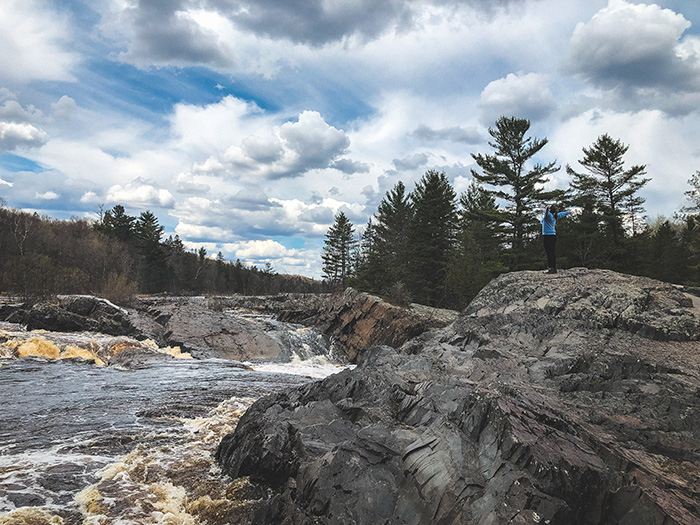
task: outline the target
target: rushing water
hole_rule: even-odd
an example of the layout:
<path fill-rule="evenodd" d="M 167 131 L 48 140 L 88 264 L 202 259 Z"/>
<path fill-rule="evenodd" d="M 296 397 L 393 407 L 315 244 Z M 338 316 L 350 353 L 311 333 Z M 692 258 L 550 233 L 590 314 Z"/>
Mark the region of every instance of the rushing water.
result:
<path fill-rule="evenodd" d="M 6 341 L 5 348 L 14 344 L 14 356 L 0 359 L 0 524 L 147 524 L 156 523 L 179 524 L 217 523 L 217 516 L 233 515 L 246 497 L 245 480 L 233 482 L 222 476 L 212 458 L 219 440 L 233 429 L 239 417 L 259 396 L 321 378 L 340 369 L 335 365 L 297 359 L 288 363 L 249 363 L 249 368 L 226 360 L 169 359 L 131 370 L 98 365 L 98 359 L 60 359 L 71 355 L 65 345 L 50 351 L 52 358 L 45 357 L 46 334 L 27 335 L 21 345 Z M 296 326 L 273 323 L 296 355 L 323 340 L 317 333 Z"/>

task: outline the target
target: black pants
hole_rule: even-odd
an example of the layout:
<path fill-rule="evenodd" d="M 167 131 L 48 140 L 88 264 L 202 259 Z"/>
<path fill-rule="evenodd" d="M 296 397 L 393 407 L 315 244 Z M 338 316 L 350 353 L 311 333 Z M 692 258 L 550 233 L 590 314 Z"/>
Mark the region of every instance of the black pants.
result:
<path fill-rule="evenodd" d="M 544 248 L 547 258 L 548 269 L 556 269 L 556 257 L 555 253 L 556 241 L 556 235 L 543 235 Z"/>

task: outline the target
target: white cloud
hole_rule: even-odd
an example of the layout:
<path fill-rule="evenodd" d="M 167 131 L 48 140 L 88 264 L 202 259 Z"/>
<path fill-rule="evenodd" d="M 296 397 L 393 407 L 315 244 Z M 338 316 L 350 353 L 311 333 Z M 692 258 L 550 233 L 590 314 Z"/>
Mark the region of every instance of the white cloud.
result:
<path fill-rule="evenodd" d="M 0 69 L 3 78 L 26 82 L 31 80 L 52 81 L 74 81 L 73 70 L 81 58 L 70 49 L 71 39 L 71 29 L 67 17 L 58 11 L 49 11 L 44 3 L 37 0 L 3 0 L 0 21 Z"/>
<path fill-rule="evenodd" d="M 142 208 L 157 207 L 170 208 L 174 205 L 175 201 L 171 193 L 166 189 L 159 189 L 149 184 L 136 182 L 123 185 L 114 185 L 107 190 L 106 199 L 107 202 L 121 204 L 129 207 Z"/>
<path fill-rule="evenodd" d="M 649 107 L 650 103 L 671 113 L 682 114 L 695 110 L 700 99 L 700 55 L 697 37 L 688 37 L 685 41 L 681 40 L 683 33 L 692 25 L 682 15 L 654 4 L 635 4 L 622 0 L 610 0 L 609 5 L 597 13 L 587 22 L 578 24 L 571 38 L 569 53 L 564 66 L 565 72 L 575 75 L 592 85 L 612 92 L 616 97 L 616 103 L 623 107 L 631 108 Z"/>
<path fill-rule="evenodd" d="M 47 133 L 28 123 L 6 122 L 0 122 L 0 152 L 14 150 L 20 148 L 28 148 L 37 147 L 47 142 L 48 138 Z"/>
<path fill-rule="evenodd" d="M 480 105 L 481 113 L 481 120 L 484 125 L 492 125 L 501 116 L 525 118 L 534 121 L 545 118 L 554 110 L 556 103 L 549 86 L 549 76 L 535 73 L 526 73 L 519 72 L 491 82 L 485 87 L 481 95 Z"/>
<path fill-rule="evenodd" d="M 457 126 L 435 129 L 424 124 L 421 124 L 410 134 L 415 137 L 430 142 L 445 141 L 469 144 L 480 143 L 483 139 L 480 132 L 474 126 L 468 127 Z"/>
<path fill-rule="evenodd" d="M 80 201 L 82 203 L 92 204 L 99 203 L 101 202 L 100 198 L 95 192 L 91 191 L 87 191 L 81 196 Z"/>
<path fill-rule="evenodd" d="M 275 259 L 285 256 L 289 253 L 288 249 L 277 241 L 268 239 L 266 240 L 257 240 L 244 242 L 239 244 L 236 253 L 237 257 L 243 260 Z"/>
<path fill-rule="evenodd" d="M 274 129 L 271 134 L 264 136 L 248 136 L 238 145 L 231 146 L 220 159 L 221 164 L 228 166 L 231 173 L 246 174 L 254 179 L 258 178 L 275 179 L 300 176 L 310 170 L 329 167 L 350 146 L 350 141 L 345 132 L 327 124 L 317 111 L 303 111 L 295 122 L 287 122 Z"/>
<path fill-rule="evenodd" d="M 207 194 L 211 188 L 210 185 L 202 182 L 198 182 L 192 173 L 181 173 L 177 175 L 175 182 L 177 191 L 187 194 Z"/>
<path fill-rule="evenodd" d="M 62 119 L 68 119 L 77 111 L 78 107 L 74 99 L 64 94 L 57 102 L 51 105 L 52 113 L 55 118 Z"/>
<path fill-rule="evenodd" d="M 59 199 L 60 195 L 53 191 L 47 191 L 43 193 L 38 193 L 38 192 L 35 194 L 35 198 L 41 200 L 54 200 Z"/>

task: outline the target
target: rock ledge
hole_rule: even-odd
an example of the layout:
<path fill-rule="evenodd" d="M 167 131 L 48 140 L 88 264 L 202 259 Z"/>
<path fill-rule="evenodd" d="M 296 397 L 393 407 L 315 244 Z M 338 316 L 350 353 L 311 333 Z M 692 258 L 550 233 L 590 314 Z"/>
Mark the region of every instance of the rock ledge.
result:
<path fill-rule="evenodd" d="M 229 476 L 248 476 L 275 492 L 256 514 L 254 523 L 453 524 L 620 524 L 659 525 L 700 523 L 700 314 L 696 298 L 669 284 L 612 272 L 574 269 L 552 276 L 533 271 L 505 274 L 488 285 L 452 325 L 417 336 L 397 350 L 380 346 L 366 353 L 358 367 L 295 390 L 263 398 L 252 406 L 218 448 L 217 458 Z"/>

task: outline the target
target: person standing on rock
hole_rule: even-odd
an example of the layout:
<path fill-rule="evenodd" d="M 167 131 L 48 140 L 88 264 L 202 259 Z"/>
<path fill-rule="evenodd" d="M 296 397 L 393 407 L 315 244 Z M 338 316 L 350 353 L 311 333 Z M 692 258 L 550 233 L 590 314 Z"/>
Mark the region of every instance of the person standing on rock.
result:
<path fill-rule="evenodd" d="M 556 220 L 571 215 L 571 211 L 566 211 L 558 212 L 555 204 L 551 204 L 546 206 L 542 221 L 542 232 L 544 248 L 547 258 L 548 269 L 547 273 L 553 274 L 557 273 L 556 266 L 556 255 L 555 251 L 556 243 Z"/>

